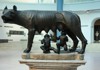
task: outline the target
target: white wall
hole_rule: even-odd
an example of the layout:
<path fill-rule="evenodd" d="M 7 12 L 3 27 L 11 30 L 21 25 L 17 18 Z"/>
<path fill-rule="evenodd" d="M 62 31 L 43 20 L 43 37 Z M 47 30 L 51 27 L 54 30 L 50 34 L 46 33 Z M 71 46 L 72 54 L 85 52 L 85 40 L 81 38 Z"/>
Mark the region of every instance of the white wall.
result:
<path fill-rule="evenodd" d="M 100 13 L 100 9 L 99 11 L 95 11 L 85 12 L 77 15 L 79 15 L 80 16 L 81 22 L 82 31 L 84 35 L 88 41 L 88 43 L 93 42 L 94 42 L 94 24 L 96 20 L 100 19 L 100 15 L 99 17 Z"/>
<path fill-rule="evenodd" d="M 91 32 L 90 35 L 91 42 L 94 42 L 94 24 L 96 21 L 96 20 L 100 19 L 100 11 L 98 12 L 91 13 L 87 16 L 89 17 L 89 21 L 90 25 L 89 23 L 91 29 L 90 32 Z"/>
<path fill-rule="evenodd" d="M 0 19 L 0 26 L 3 26 L 1 27 L 0 28 L 0 39 L 7 39 L 11 41 L 12 39 L 14 41 L 27 40 L 27 36 L 29 35 L 27 35 L 28 33 L 27 29 L 23 28 L 25 29 L 21 28 L 22 27 L 17 25 L 11 24 L 4 24 L 1 18 Z M 6 5 L 9 9 L 12 9 L 14 4 L 15 5 L 16 5 L 19 11 L 20 10 L 56 10 L 56 5 L 54 4 L 34 4 L 28 3 L 30 4 L 24 3 L 0 3 L 0 15 L 2 15 L 2 12 Z M 23 31 L 27 34 L 24 35 L 13 35 L 9 36 L 8 34 L 10 29 L 11 30 Z M 36 35 L 35 37 L 35 41 L 38 41 L 44 38 L 43 37 L 42 35 Z M 8 27 L 5 27 L 6 26 Z"/>
<path fill-rule="evenodd" d="M 3 26 L 1 27 L 0 28 L 0 39 L 7 39 L 15 41 L 20 41 L 22 39 L 27 39 L 27 29 L 23 28 L 20 26 L 12 24 L 7 24 L 2 22 L 4 21 L 0 18 L 0 26 Z M 13 30 L 22 31 L 26 32 L 26 35 L 13 35 L 9 36 L 9 30 Z M 2 15 L 2 11 L 0 9 L 0 15 Z"/>
<path fill-rule="evenodd" d="M 82 23 L 81 27 L 82 25 L 82 31 L 84 35 L 90 44 L 91 41 L 92 43 L 94 38 L 93 34 L 94 36 L 94 29 L 93 31 L 94 27 L 93 29 L 94 21 L 95 23 L 96 19 L 100 19 L 100 10 L 99 11 L 95 11 L 93 10 L 100 9 L 100 5 L 100 1 L 96 2 L 83 3 L 71 4 L 64 4 L 64 9 L 63 7 L 64 11 L 70 11 L 68 10 L 73 11 L 79 15 L 81 19 L 81 25 Z M 18 10 L 56 10 L 56 4 L 34 4 L 28 3 L 30 4 L 24 3 L 0 3 L 0 9 L 3 10 L 5 6 L 8 6 L 8 8 L 12 9 L 12 6 L 15 5 L 17 6 Z M 9 24 L 4 24 L 0 18 L 0 25 L 2 25 L 2 27 L 0 27 L 0 38 L 6 38 L 10 39 L 11 38 L 11 39 L 16 38 L 15 40 L 20 39 L 18 38 L 23 39 L 21 38 L 26 39 L 27 39 L 27 35 L 25 36 L 23 36 L 17 37 L 18 36 L 14 37 L 12 35 L 12 37 L 8 37 L 7 34 L 8 31 L 13 29 L 17 30 L 15 29 L 22 30 L 19 26 L 15 26 L 15 24 L 13 28 L 6 28 L 3 26 L 8 25 L 9 27 Z M 2 14 L 1 12 L 3 11 L 0 11 L 0 15 Z M 27 30 L 24 29 L 26 32 L 27 33 Z M 12 26 L 11 24 L 10 26 Z M 91 10 L 93 11 L 90 11 Z"/>
<path fill-rule="evenodd" d="M 18 10 L 56 10 L 56 4 L 40 4 L 26 3 L 0 3 L 0 9 L 4 9 L 5 5 L 6 6 L 11 9 L 12 9 L 13 5 L 16 5 L 18 8 Z"/>
<path fill-rule="evenodd" d="M 100 19 L 100 1 L 95 1 L 93 2 L 82 3 L 70 4 L 64 4 L 63 10 L 66 11 L 73 11 L 79 15 L 81 20 L 82 31 L 84 35 L 88 41 L 88 43 L 93 42 L 94 42 L 94 24 L 97 19 Z"/>
<path fill-rule="evenodd" d="M 80 11 L 84 10 L 82 11 L 93 9 L 100 9 L 100 1 L 94 1 L 92 2 L 81 3 L 69 4 L 64 4 L 64 5 L 63 9 L 66 10 L 78 11 L 82 10 Z"/>

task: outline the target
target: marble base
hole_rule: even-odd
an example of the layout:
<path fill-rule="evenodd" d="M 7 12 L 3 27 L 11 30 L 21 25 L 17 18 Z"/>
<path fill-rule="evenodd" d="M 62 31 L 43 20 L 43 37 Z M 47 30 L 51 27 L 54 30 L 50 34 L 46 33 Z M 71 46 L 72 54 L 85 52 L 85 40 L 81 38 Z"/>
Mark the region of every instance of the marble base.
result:
<path fill-rule="evenodd" d="M 54 54 L 48 54 L 36 53 L 24 54 L 26 53 L 22 54 L 22 58 L 24 59 L 20 60 L 21 65 L 22 64 L 25 64 L 29 66 L 29 70 L 77 70 L 77 67 L 81 65 L 83 65 L 87 62 L 84 61 L 84 55 L 82 54 L 73 53 L 61 54 L 56 54 L 52 53 Z"/>

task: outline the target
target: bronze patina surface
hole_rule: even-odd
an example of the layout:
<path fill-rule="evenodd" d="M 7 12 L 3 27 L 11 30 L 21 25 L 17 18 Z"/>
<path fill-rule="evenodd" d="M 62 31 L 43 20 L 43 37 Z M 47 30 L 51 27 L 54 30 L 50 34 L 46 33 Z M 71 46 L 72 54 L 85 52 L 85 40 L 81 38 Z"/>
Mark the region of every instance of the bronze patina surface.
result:
<path fill-rule="evenodd" d="M 67 11 L 58 12 L 56 11 L 45 11 L 29 10 L 21 11 L 17 10 L 17 8 L 14 4 L 13 9 L 8 9 L 6 6 L 3 11 L 3 15 L 1 16 L 5 24 L 6 23 L 12 23 L 23 26 L 24 27 L 28 29 L 28 42 L 27 47 L 24 51 L 25 53 L 29 53 L 31 50 L 32 45 L 35 33 L 37 30 L 39 33 L 43 30 L 45 30 L 47 32 L 51 29 L 56 35 L 56 30 L 61 28 L 59 28 L 59 25 L 62 25 L 63 29 L 61 29 L 62 32 L 62 30 L 73 40 L 73 44 L 72 49 L 69 50 L 72 51 L 72 52 L 76 50 L 78 44 L 78 40 L 77 37 L 81 40 L 82 44 L 82 47 L 80 51 L 78 52 L 80 53 L 84 53 L 85 51 L 86 46 L 87 42 L 87 41 L 84 36 L 81 30 L 81 24 L 79 16 L 77 14 Z"/>

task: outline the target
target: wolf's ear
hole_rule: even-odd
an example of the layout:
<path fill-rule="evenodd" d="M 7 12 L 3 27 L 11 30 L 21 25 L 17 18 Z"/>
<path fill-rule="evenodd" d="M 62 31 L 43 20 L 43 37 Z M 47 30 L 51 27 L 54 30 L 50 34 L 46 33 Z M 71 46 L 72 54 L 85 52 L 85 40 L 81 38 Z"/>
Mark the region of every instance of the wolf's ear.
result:
<path fill-rule="evenodd" d="M 8 9 L 7 6 L 3 9 L 5 10 Z"/>
<path fill-rule="evenodd" d="M 15 11 L 17 11 L 17 8 L 14 4 L 13 9 Z"/>

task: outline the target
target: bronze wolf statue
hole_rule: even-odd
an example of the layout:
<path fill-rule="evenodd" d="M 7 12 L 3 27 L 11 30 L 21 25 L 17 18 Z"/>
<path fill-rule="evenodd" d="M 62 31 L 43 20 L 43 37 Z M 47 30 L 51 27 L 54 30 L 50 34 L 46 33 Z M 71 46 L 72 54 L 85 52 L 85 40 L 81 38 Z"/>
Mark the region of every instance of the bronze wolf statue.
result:
<path fill-rule="evenodd" d="M 81 25 L 79 16 L 74 13 L 67 11 L 60 12 L 54 11 L 45 11 L 29 10 L 21 11 L 17 10 L 17 8 L 14 4 L 13 9 L 8 9 L 6 6 L 3 11 L 3 15 L 1 16 L 5 24 L 6 23 L 12 23 L 23 26 L 24 27 L 28 29 L 28 40 L 27 47 L 24 51 L 25 53 L 29 53 L 31 50 L 34 37 L 36 31 L 41 32 L 43 30 L 45 30 L 47 32 L 51 29 L 56 35 L 56 29 L 57 29 L 59 24 L 63 26 L 63 29 L 69 36 L 73 41 L 73 45 L 71 50 L 70 48 L 70 51 L 75 51 L 78 44 L 78 40 L 77 37 L 81 40 L 82 44 L 82 47 L 79 53 L 83 54 L 85 51 L 86 46 L 87 42 L 87 41 L 83 34 L 82 33 L 81 29 Z"/>

